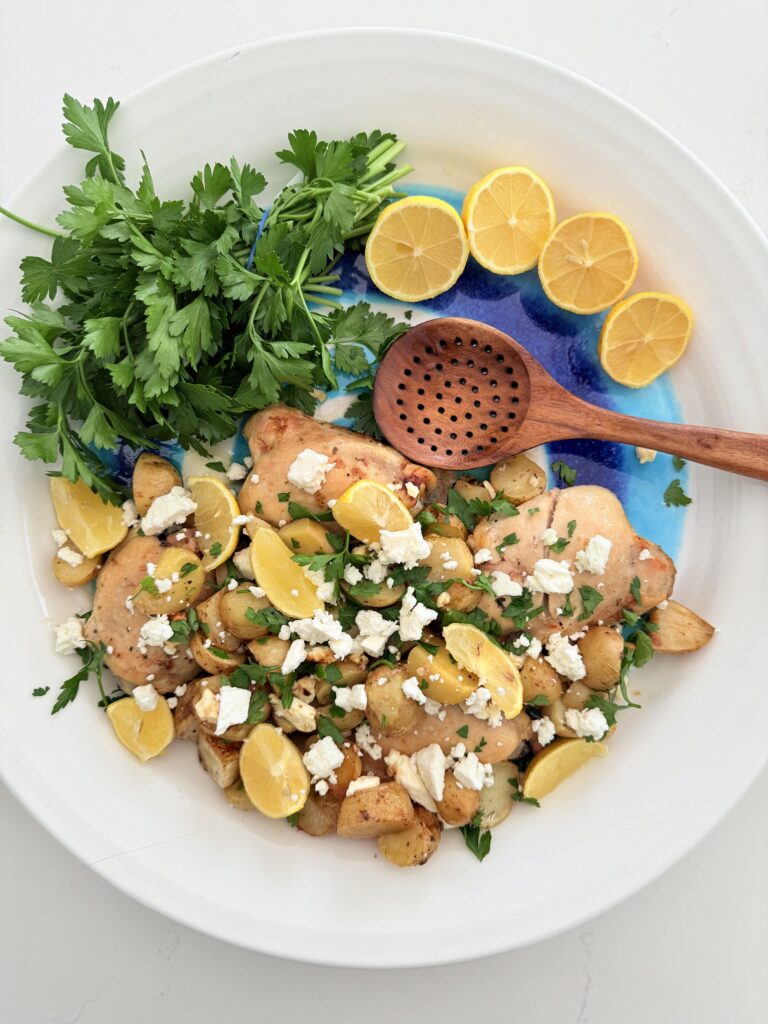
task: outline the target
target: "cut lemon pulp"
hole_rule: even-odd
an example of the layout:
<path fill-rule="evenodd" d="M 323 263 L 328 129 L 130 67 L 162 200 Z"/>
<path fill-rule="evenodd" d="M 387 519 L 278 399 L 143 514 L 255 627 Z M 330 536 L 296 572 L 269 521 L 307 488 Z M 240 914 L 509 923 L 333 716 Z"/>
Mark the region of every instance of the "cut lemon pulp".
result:
<path fill-rule="evenodd" d="M 510 655 L 498 646 L 482 631 L 474 626 L 463 623 L 452 623 L 443 630 L 443 635 L 448 652 L 461 666 L 479 678 L 480 683 L 490 691 L 492 705 L 503 713 L 508 720 L 514 718 L 521 712 L 523 703 L 523 691 L 521 677 Z"/>
<path fill-rule="evenodd" d="M 173 717 L 166 700 L 159 695 L 156 707 L 150 711 L 143 711 L 132 697 L 119 700 L 107 706 L 106 711 L 115 733 L 121 744 L 143 762 L 160 754 L 173 741 L 175 733 Z"/>
<path fill-rule="evenodd" d="M 261 724 L 254 727 L 240 750 L 240 771 L 245 791 L 252 804 L 268 818 L 285 818 L 304 807 L 309 791 L 310 779 L 298 749 L 283 733 L 271 725 Z"/>
<path fill-rule="evenodd" d="M 345 490 L 331 510 L 335 521 L 356 538 L 366 543 L 379 542 L 381 530 L 396 531 L 408 529 L 413 523 L 413 517 L 401 500 L 386 486 L 378 482 L 363 480 L 355 483 Z"/>
<path fill-rule="evenodd" d="M 465 198 L 462 214 L 472 255 L 483 266 L 494 273 L 508 275 L 521 273 L 535 266 L 543 247 L 555 225 L 555 206 L 550 190 L 541 178 L 526 167 L 505 167 L 492 171 L 473 186 Z"/>
<path fill-rule="evenodd" d="M 293 619 L 311 618 L 315 612 L 324 608 L 324 602 L 318 598 L 316 589 L 298 563 L 293 560 L 291 552 L 276 531 L 268 527 L 256 527 L 251 533 L 250 557 L 252 567 L 257 584 L 264 590 L 270 603 L 281 612 Z"/>
<path fill-rule="evenodd" d="M 120 507 L 106 503 L 80 479 L 74 484 L 64 477 L 51 477 L 52 500 L 59 524 L 79 551 L 87 558 L 93 558 L 112 549 L 126 537 L 128 528 L 123 521 L 123 513 Z"/>
<path fill-rule="evenodd" d="M 392 203 L 381 212 L 367 240 L 365 252 L 366 265 L 372 281 L 384 293 L 402 301 L 418 302 L 445 292 L 458 280 L 467 262 L 469 248 L 462 220 L 452 206 L 442 200 L 425 196 L 412 196 Z"/>
<path fill-rule="evenodd" d="M 197 506 L 195 514 L 195 527 L 202 535 L 199 540 L 203 555 L 202 561 L 205 571 L 213 570 L 227 561 L 236 549 L 240 534 L 240 527 L 233 525 L 233 520 L 240 512 L 236 499 L 227 486 L 220 480 L 214 477 L 204 476 L 189 478 L 188 488 Z"/>
<path fill-rule="evenodd" d="M 523 797 L 539 799 L 550 793 L 563 781 L 575 772 L 588 761 L 594 758 L 607 756 L 609 748 L 600 742 L 588 742 L 583 739 L 559 739 L 550 744 L 534 756 L 527 770 L 523 785 Z"/>
<path fill-rule="evenodd" d="M 539 261 L 539 274 L 544 291 L 553 303 L 562 308 L 580 314 L 592 314 L 608 308 L 624 296 L 632 285 L 637 272 L 638 260 L 636 248 L 630 232 L 620 219 L 609 213 L 583 213 L 570 218 L 558 224 L 543 248 Z"/>
<path fill-rule="evenodd" d="M 608 314 L 600 334 L 599 355 L 603 368 L 613 380 L 626 386 L 638 388 L 649 384 L 678 361 L 687 347 L 693 328 L 693 313 L 684 301 L 674 296 L 655 292 L 644 292 L 629 297 L 616 305 Z"/>

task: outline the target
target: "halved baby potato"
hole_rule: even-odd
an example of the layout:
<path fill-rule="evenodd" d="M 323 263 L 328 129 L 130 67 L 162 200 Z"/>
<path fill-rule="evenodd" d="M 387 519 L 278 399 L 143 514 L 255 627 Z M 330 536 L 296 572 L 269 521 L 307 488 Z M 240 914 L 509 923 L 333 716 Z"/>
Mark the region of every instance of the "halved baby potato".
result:
<path fill-rule="evenodd" d="M 304 518 L 287 523 L 277 531 L 280 537 L 293 554 L 299 554 L 310 555 L 314 554 L 333 553 L 334 549 L 327 536 L 327 529 L 324 525 L 313 520 Z"/>
<path fill-rule="evenodd" d="M 479 791 L 460 786 L 453 773 L 449 771 L 445 774 L 443 800 L 435 802 L 440 816 L 445 823 L 454 826 L 462 826 L 470 823 L 479 811 L 481 796 Z"/>
<path fill-rule="evenodd" d="M 55 578 L 65 586 L 70 588 L 82 586 L 96 578 L 103 562 L 103 556 L 88 558 L 83 557 L 83 561 L 79 565 L 75 566 L 60 558 L 57 553 L 53 559 L 52 565 Z"/>
<path fill-rule="evenodd" d="M 153 576 L 156 592 L 152 593 L 142 589 L 134 598 L 134 607 L 145 614 L 174 614 L 191 606 L 199 596 L 205 584 L 205 576 L 200 558 L 191 551 L 176 547 L 166 547 L 160 556 Z M 172 582 L 169 590 L 160 593 L 156 583 L 161 580 Z"/>
<path fill-rule="evenodd" d="M 624 649 L 624 639 L 616 629 L 605 626 L 594 626 L 577 643 L 587 673 L 582 682 L 593 690 L 608 691 L 618 683 Z"/>
<path fill-rule="evenodd" d="M 489 501 L 491 496 L 488 490 L 481 481 L 473 477 L 464 477 L 459 479 L 454 483 L 453 488 L 459 495 L 467 501 L 475 500 Z"/>
<path fill-rule="evenodd" d="M 665 608 L 655 608 L 648 618 L 658 627 L 657 631 L 650 634 L 653 647 L 656 652 L 670 654 L 682 654 L 694 652 L 709 643 L 715 632 L 715 628 L 691 610 L 676 601 L 668 600 Z"/>
<path fill-rule="evenodd" d="M 413 673 L 408 667 L 401 665 L 394 666 L 381 665 L 368 674 L 366 681 L 367 708 L 366 714 L 374 729 L 384 731 L 389 735 L 407 734 L 413 731 L 424 717 L 424 712 L 418 704 L 404 695 L 402 685 Z"/>
<path fill-rule="evenodd" d="M 421 806 L 415 806 L 415 821 L 407 828 L 401 831 L 380 836 L 377 841 L 379 849 L 385 859 L 398 867 L 418 866 L 426 863 L 438 848 L 442 832 L 442 826 L 438 817 Z"/>
<path fill-rule="evenodd" d="M 507 761 L 503 761 L 493 765 L 493 772 L 494 780 L 492 785 L 481 790 L 479 803 L 480 823 L 481 829 L 492 829 L 506 819 L 514 808 L 513 784 L 519 777 L 519 771 L 515 765 Z"/>
<path fill-rule="evenodd" d="M 564 684 L 563 679 L 550 664 L 542 658 L 537 659 L 526 657 L 520 672 L 523 689 L 523 699 L 525 704 L 540 696 L 546 697 L 547 702 L 550 706 L 562 697 L 564 690 Z"/>
<path fill-rule="evenodd" d="M 135 462 L 132 480 L 132 488 L 133 498 L 140 516 L 145 516 L 154 500 L 158 497 L 169 493 L 174 486 L 180 486 L 182 481 L 178 472 L 168 460 L 154 453 L 144 451 Z"/>
<path fill-rule="evenodd" d="M 398 782 L 390 782 L 371 789 L 360 790 L 342 800 L 337 825 L 337 834 L 344 837 L 357 838 L 377 837 L 403 831 L 415 822 L 416 818 L 414 807 L 405 789 Z"/>
<path fill-rule="evenodd" d="M 205 646 L 208 639 L 200 632 L 196 632 L 191 636 L 189 644 L 193 657 L 204 671 L 211 675 L 222 674 L 227 674 L 231 672 L 245 661 L 245 655 L 239 651 L 228 652 L 221 648 L 211 639 L 209 646 Z"/>
<path fill-rule="evenodd" d="M 227 652 L 234 652 L 241 646 L 240 639 L 229 631 L 224 621 L 223 610 L 224 597 L 228 592 L 220 589 L 196 606 L 196 611 L 198 619 L 201 624 L 201 631 L 205 638 L 209 638 L 212 646 Z"/>
<path fill-rule="evenodd" d="M 429 568 L 429 580 L 433 582 L 445 582 L 449 580 L 457 580 L 440 597 L 440 607 L 466 612 L 476 608 L 480 600 L 481 591 L 468 588 L 461 581 L 473 582 L 474 576 L 473 571 L 474 565 L 473 555 L 465 541 L 455 537 L 433 536 L 429 538 L 431 553 L 419 563 Z"/>
<path fill-rule="evenodd" d="M 546 473 L 538 465 L 525 455 L 520 454 L 497 464 L 491 471 L 490 478 L 493 486 L 497 492 L 501 492 L 512 504 L 519 505 L 543 493 L 546 488 Z"/>
<path fill-rule="evenodd" d="M 248 617 L 249 610 L 255 612 L 271 607 L 266 596 L 258 598 L 253 595 L 248 587 L 244 586 L 232 591 L 222 591 L 219 603 L 219 611 L 224 628 L 234 637 L 240 640 L 251 640 L 266 636 L 268 631 L 266 627 L 255 624 Z"/>
<path fill-rule="evenodd" d="M 375 592 L 372 586 L 365 589 L 372 592 L 360 595 L 356 594 L 350 584 L 342 581 L 341 588 L 354 602 L 364 607 L 381 608 L 390 606 L 401 600 L 406 590 L 405 586 L 399 584 L 389 588 L 385 583 L 375 585 Z"/>

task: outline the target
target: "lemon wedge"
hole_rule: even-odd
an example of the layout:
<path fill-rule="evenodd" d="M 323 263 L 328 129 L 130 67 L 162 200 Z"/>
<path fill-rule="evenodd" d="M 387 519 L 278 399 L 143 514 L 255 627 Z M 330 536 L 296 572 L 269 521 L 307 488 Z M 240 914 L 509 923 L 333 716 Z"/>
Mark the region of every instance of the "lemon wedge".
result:
<path fill-rule="evenodd" d="M 233 521 L 240 513 L 237 502 L 233 494 L 223 482 L 215 477 L 200 476 L 190 478 L 187 485 L 193 501 L 198 505 L 195 514 L 195 527 L 202 535 L 200 543 L 203 554 L 202 563 L 205 571 L 210 571 L 225 563 L 235 551 L 240 535 L 240 527 L 234 525 Z"/>
<path fill-rule="evenodd" d="M 676 296 L 655 292 L 645 292 L 632 295 L 616 305 L 609 313 L 601 331 L 598 350 L 602 367 L 614 381 L 629 387 L 640 388 L 649 384 L 678 361 L 687 347 L 693 328 L 693 314 L 685 302 Z"/>
<path fill-rule="evenodd" d="M 293 619 L 311 618 L 315 612 L 324 608 L 324 602 L 318 598 L 316 589 L 298 563 L 293 560 L 291 552 L 276 531 L 268 527 L 258 527 L 252 530 L 250 550 L 251 564 L 257 584 L 264 590 L 270 603 L 281 612 Z"/>
<path fill-rule="evenodd" d="M 175 733 L 173 717 L 166 700 L 159 695 L 156 707 L 150 711 L 143 711 L 133 697 L 121 699 L 109 705 L 106 710 L 107 716 L 120 743 L 140 760 L 144 762 L 160 754 L 173 741 Z"/>
<path fill-rule="evenodd" d="M 123 521 L 123 513 L 120 507 L 106 503 L 80 479 L 74 484 L 64 477 L 51 477 L 51 490 L 54 507 L 59 524 L 79 551 L 88 559 L 93 558 L 112 549 L 126 537 L 128 528 Z"/>
<path fill-rule="evenodd" d="M 609 751 L 606 745 L 600 742 L 588 742 L 583 739 L 558 739 L 537 753 L 531 761 L 527 770 L 522 789 L 524 798 L 540 799 L 553 791 L 560 783 L 573 774 L 583 765 L 594 758 L 607 756 Z"/>
<path fill-rule="evenodd" d="M 385 485 L 373 481 L 361 480 L 353 484 L 343 492 L 332 509 L 334 520 L 356 538 L 366 543 L 379 542 L 381 530 L 394 531 L 405 530 L 413 524 L 413 517 L 402 501 Z"/>
<path fill-rule="evenodd" d="M 520 674 L 510 655 L 496 644 L 482 631 L 476 627 L 465 623 L 452 623 L 442 631 L 448 653 L 466 670 L 475 674 L 491 694 L 491 703 L 508 719 L 514 718 L 521 712 L 523 704 L 523 689 Z"/>
<path fill-rule="evenodd" d="M 268 724 L 261 724 L 254 727 L 240 750 L 240 772 L 246 793 L 252 804 L 267 817 L 278 819 L 287 817 L 303 808 L 309 793 L 310 779 L 298 748 L 279 730 Z"/>

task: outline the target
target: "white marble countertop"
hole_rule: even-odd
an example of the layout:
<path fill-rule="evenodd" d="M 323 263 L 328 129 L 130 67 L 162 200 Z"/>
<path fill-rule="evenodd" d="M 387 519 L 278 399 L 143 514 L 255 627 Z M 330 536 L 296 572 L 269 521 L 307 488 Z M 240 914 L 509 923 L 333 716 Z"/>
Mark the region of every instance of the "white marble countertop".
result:
<path fill-rule="evenodd" d="M 509 1016 L 542 1024 L 646 1024 L 764 1022 L 763 974 L 768 938 L 768 772 L 708 838 L 664 877 L 618 908 L 579 929 L 525 950 L 470 964 L 392 974 L 346 972 L 278 961 L 233 948 L 174 924 L 126 898 L 80 864 L 41 829 L 0 784 L 0 1017 L 14 1024 L 112 1024 L 217 1020 L 251 1013 L 259 1018 L 384 1022 L 417 1020 L 423 1012 L 454 1021 L 509 1006 Z M 58 140 L 61 94 L 123 96 L 153 78 L 210 52 L 272 35 L 313 28 L 367 24 L 430 27 L 493 39 L 553 60 L 602 84 L 659 122 L 703 159 L 768 231 L 768 4 L 750 0 L 731 0 L 726 9 L 714 0 L 656 0 L 620 5 L 603 0 L 551 0 L 541 4 L 491 0 L 475 5 L 444 0 L 392 0 L 384 7 L 339 0 L 318 2 L 137 0 L 121 6 L 90 0 L 69 4 L 45 0 L 37 4 L 0 4 L 0 204 L 11 194 Z M 712 773 L 729 771 L 717 762 L 714 732 Z"/>

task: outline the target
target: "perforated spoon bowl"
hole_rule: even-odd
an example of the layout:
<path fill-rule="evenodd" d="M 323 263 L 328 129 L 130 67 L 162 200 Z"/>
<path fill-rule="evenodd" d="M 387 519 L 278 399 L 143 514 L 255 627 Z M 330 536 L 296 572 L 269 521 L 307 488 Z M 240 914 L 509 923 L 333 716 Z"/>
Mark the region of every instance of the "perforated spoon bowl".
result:
<path fill-rule="evenodd" d="M 438 318 L 414 326 L 389 347 L 376 374 L 373 399 L 375 416 L 386 439 L 410 459 L 431 466 L 461 471 L 492 464 L 507 457 L 557 439 L 586 438 L 616 441 L 663 451 L 701 464 L 768 481 L 768 436 L 713 428 L 651 421 L 607 410 L 583 401 L 557 383 L 523 346 L 495 328 L 464 318 Z"/>

